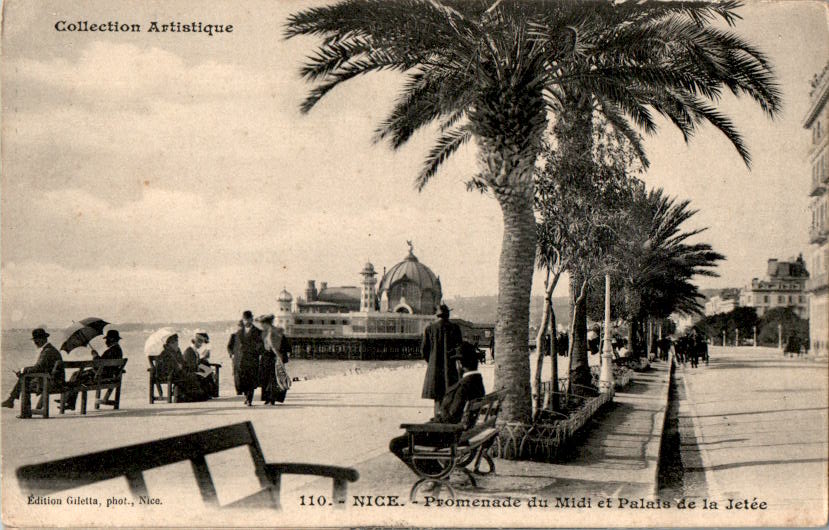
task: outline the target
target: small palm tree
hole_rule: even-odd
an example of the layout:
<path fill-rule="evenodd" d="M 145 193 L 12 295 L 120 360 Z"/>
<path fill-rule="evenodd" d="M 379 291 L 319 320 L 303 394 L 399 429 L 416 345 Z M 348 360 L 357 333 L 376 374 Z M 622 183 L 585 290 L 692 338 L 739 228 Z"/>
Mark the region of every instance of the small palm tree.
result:
<path fill-rule="evenodd" d="M 666 195 L 661 188 L 635 194 L 631 207 L 631 222 L 627 225 L 628 229 L 616 258 L 624 263 L 624 267 L 618 267 L 625 300 L 624 312 L 630 325 L 629 338 L 631 349 L 636 351 L 637 329 L 648 318 L 662 319 L 673 313 L 688 315 L 701 314 L 703 296 L 691 280 L 697 276 L 718 276 L 714 269 L 725 257 L 713 250 L 709 244 L 703 243 L 688 244 L 688 239 L 702 233 L 704 229 L 682 231 L 682 225 L 696 214 L 697 210 L 691 209 L 689 200 L 679 201 Z"/>
<path fill-rule="evenodd" d="M 437 121 L 440 135 L 415 182 L 421 190 L 447 158 L 474 137 L 478 147 L 480 172 L 470 179 L 470 185 L 491 193 L 501 206 L 504 228 L 499 265 L 499 291 L 496 330 L 496 385 L 508 391 L 501 418 L 510 422 L 529 422 L 532 414 L 528 349 L 529 305 L 536 245 L 533 172 L 549 117 L 559 112 L 562 87 L 591 98 L 607 118 L 642 151 L 632 123 L 648 132 L 654 131 L 653 110 L 666 116 L 688 137 L 706 120 L 722 130 L 747 162 L 748 153 L 733 125 L 713 106 L 724 88 L 754 98 L 769 115 L 777 110 L 779 102 L 770 67 L 762 53 L 730 32 L 711 27 L 716 17 L 732 25 L 739 2 L 728 0 L 722 3 L 649 1 L 616 5 L 609 1 L 433 0 L 343 0 L 333 5 L 308 9 L 289 16 L 285 36 L 313 35 L 323 40 L 301 72 L 314 86 L 301 108 L 307 112 L 333 88 L 358 76 L 386 69 L 406 73 L 406 82 L 397 104 L 377 131 L 377 140 L 388 139 L 395 148 L 403 144 L 420 128 Z"/>

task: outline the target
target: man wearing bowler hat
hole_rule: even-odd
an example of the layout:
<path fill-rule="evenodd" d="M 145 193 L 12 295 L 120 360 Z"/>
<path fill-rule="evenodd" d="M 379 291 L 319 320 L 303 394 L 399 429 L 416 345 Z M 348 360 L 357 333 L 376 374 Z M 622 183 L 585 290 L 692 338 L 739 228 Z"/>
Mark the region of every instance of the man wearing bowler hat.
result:
<path fill-rule="evenodd" d="M 119 359 L 123 359 L 123 353 L 119 343 L 121 339 L 119 332 L 113 329 L 107 331 L 104 339 L 107 348 L 100 356 L 95 349 L 91 350 L 93 361 L 99 359 L 104 360 Z M 70 386 L 80 383 L 90 383 L 94 381 L 94 369 L 85 369 L 76 371 L 69 379 Z M 78 393 L 77 391 L 72 391 L 67 394 L 66 405 L 67 409 L 74 410 Z M 101 377 L 106 379 L 116 377 L 120 369 L 116 367 L 105 367 Z M 104 401 L 108 401 L 113 389 L 109 389 L 104 397 Z M 56 402 L 61 402 L 58 398 Z"/>
<path fill-rule="evenodd" d="M 26 367 L 20 372 L 15 373 L 19 376 L 26 373 L 46 373 L 50 374 L 50 387 L 57 388 L 63 386 L 65 379 L 63 360 L 59 352 L 48 341 L 49 334 L 42 328 L 35 328 L 32 333 L 32 339 L 35 345 L 39 350 L 37 361 L 33 366 Z M 4 407 L 9 408 L 14 408 L 14 401 L 20 397 L 20 381 L 18 380 L 8 398 L 0 404 Z"/>
<path fill-rule="evenodd" d="M 425 329 L 421 346 L 421 352 L 424 359 L 428 364 L 422 391 L 422 399 L 434 399 L 435 415 L 439 412 L 441 402 L 448 388 L 457 382 L 459 377 L 455 362 L 449 358 L 456 353 L 462 342 L 462 332 L 458 325 L 450 321 L 450 310 L 445 304 L 441 304 L 437 313 L 438 320 L 432 323 Z"/>

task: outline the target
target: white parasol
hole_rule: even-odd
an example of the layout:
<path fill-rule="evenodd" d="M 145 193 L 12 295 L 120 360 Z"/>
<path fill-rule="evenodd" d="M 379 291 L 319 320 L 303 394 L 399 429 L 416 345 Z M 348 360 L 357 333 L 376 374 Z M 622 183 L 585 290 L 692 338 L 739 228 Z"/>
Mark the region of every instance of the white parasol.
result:
<path fill-rule="evenodd" d="M 152 355 L 159 355 L 163 350 L 166 343 L 170 336 L 179 334 L 178 331 L 171 327 L 163 327 L 151 334 L 146 340 L 144 348 L 145 355 L 149 356 Z"/>

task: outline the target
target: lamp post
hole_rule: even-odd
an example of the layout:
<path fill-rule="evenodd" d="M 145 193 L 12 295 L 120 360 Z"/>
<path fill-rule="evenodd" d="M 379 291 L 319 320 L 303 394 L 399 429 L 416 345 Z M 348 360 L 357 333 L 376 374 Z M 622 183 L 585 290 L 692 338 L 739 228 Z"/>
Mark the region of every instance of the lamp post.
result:
<path fill-rule="evenodd" d="M 739 328 L 734 332 L 736 333 L 735 338 L 735 347 L 738 347 L 739 345 Z"/>
<path fill-rule="evenodd" d="M 723 335 L 722 344 L 724 348 L 726 345 L 726 330 L 723 330 Z"/>
<path fill-rule="evenodd" d="M 757 340 L 757 330 L 756 326 L 753 326 L 753 345 L 754 347 L 758 347 Z"/>
<path fill-rule="evenodd" d="M 783 349 L 782 338 L 782 323 L 778 323 L 778 349 L 782 350 Z"/>
<path fill-rule="evenodd" d="M 602 393 L 606 393 L 611 392 L 614 386 L 614 379 L 612 367 L 613 356 L 613 352 L 611 344 L 610 325 L 610 275 L 606 272 L 605 279 L 605 308 L 604 331 L 604 338 L 601 359 L 601 364 L 599 388 Z"/>

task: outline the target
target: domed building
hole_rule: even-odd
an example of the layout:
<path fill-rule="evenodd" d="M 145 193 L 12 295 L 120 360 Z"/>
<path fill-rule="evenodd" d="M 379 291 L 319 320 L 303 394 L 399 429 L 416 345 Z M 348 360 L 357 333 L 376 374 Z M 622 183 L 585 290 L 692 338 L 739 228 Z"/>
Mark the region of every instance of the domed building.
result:
<path fill-rule="evenodd" d="M 421 338 L 424 330 L 433 320 L 443 297 L 439 277 L 416 257 L 409 241 L 409 253 L 404 259 L 384 273 L 378 287 L 376 269 L 372 263 L 366 262 L 359 274 L 361 278 L 359 286 L 332 287 L 326 282 L 320 282 L 318 290 L 316 280 L 309 280 L 303 297 L 294 297 L 284 289 L 278 296 L 277 325 L 283 327 L 287 336 L 291 339 L 294 356 L 304 358 L 371 359 L 393 359 L 418 358 Z"/>
<path fill-rule="evenodd" d="M 409 242 L 409 254 L 405 259 L 388 270 L 382 278 L 378 291 L 378 295 L 381 300 L 381 309 L 397 313 L 402 313 L 432 315 L 436 313 L 442 299 L 442 292 L 440 280 L 429 267 L 420 262 L 413 252 L 413 245 Z"/>

